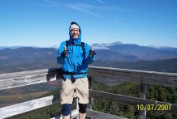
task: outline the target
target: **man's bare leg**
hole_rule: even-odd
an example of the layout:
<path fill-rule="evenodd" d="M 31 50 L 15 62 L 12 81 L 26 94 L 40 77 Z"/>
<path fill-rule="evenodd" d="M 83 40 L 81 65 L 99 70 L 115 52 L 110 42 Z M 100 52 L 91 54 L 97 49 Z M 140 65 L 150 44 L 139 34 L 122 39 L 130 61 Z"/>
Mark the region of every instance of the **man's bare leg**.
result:
<path fill-rule="evenodd" d="M 63 116 L 63 119 L 70 119 L 70 115 L 66 116 Z"/>
<path fill-rule="evenodd" d="M 79 113 L 79 119 L 85 119 L 86 115 L 86 113 Z"/>

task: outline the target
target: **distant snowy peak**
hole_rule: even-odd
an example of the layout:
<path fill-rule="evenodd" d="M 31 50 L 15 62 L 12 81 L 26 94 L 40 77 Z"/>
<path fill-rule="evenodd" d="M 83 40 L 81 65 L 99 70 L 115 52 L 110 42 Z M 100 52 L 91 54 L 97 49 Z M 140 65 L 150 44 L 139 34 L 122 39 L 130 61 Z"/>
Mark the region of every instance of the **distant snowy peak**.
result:
<path fill-rule="evenodd" d="M 109 48 L 105 46 L 97 46 L 93 45 L 93 48 L 96 49 L 107 49 L 108 51 Z"/>
<path fill-rule="evenodd" d="M 112 43 L 102 43 L 100 44 L 96 43 L 92 45 L 94 49 L 110 49 L 111 46 L 117 46 L 121 45 L 128 46 L 132 45 L 133 46 L 145 47 L 158 49 L 161 50 L 175 50 L 176 52 L 177 48 L 176 47 L 164 46 L 160 46 L 154 45 L 148 46 L 133 44 L 125 44 L 121 42 L 114 42 Z"/>
<path fill-rule="evenodd" d="M 124 43 L 118 41 L 118 42 L 111 43 L 109 44 L 110 46 L 115 45 L 119 45 Z"/>
<path fill-rule="evenodd" d="M 119 45 L 123 43 L 119 42 L 115 42 L 113 43 L 102 43 L 100 44 L 96 43 L 92 45 L 94 49 L 109 49 L 110 46 Z"/>
<path fill-rule="evenodd" d="M 0 49 L 5 49 L 6 48 L 13 49 L 17 49 L 25 46 L 0 46 Z"/>
<path fill-rule="evenodd" d="M 153 45 L 149 45 L 151 46 L 147 46 L 150 47 L 160 49 L 170 49 L 177 48 L 177 47 L 164 46 Z"/>

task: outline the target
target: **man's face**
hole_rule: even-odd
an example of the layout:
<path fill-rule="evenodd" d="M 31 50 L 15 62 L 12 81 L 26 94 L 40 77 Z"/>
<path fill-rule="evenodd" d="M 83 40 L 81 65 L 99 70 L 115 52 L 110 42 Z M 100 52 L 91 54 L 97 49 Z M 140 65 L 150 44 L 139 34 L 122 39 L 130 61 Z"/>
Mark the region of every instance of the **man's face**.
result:
<path fill-rule="evenodd" d="M 79 37 L 80 33 L 79 29 L 76 28 L 71 30 L 71 35 L 73 39 L 77 39 Z"/>

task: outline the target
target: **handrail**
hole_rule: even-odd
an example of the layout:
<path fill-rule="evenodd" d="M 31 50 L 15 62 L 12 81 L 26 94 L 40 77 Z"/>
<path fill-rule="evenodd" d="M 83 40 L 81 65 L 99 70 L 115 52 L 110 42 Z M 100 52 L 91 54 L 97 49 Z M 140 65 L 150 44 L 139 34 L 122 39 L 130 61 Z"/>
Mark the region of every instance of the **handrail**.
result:
<path fill-rule="evenodd" d="M 107 100 L 112 101 L 114 101 L 120 104 L 128 105 L 132 105 L 136 106 L 141 104 L 143 105 L 147 105 L 145 104 L 151 105 L 151 103 L 154 107 L 157 106 L 157 107 L 158 108 L 157 104 L 158 105 L 164 104 L 170 108 L 168 111 L 170 111 L 172 113 L 177 114 L 177 104 L 173 104 L 166 102 L 164 102 L 153 100 L 144 99 L 135 97 L 127 96 L 118 94 L 114 94 L 100 91 L 90 90 L 90 96 L 95 98 Z M 157 109 L 155 109 L 157 110 L 159 109 Z"/>
<path fill-rule="evenodd" d="M 96 76 L 114 78 L 118 78 L 114 80 L 122 81 L 137 82 L 138 82 L 146 84 L 157 85 L 171 87 L 177 87 L 177 74 L 175 73 L 168 73 L 162 72 L 148 71 L 138 70 L 122 69 L 118 68 L 102 67 L 98 67 L 92 66 L 90 67 L 89 68 L 89 75 L 92 76 Z M 1 74 L 0 77 L 0 90 L 10 88 L 18 87 L 27 85 L 40 83 L 49 81 L 50 80 L 55 80 L 61 78 L 62 78 L 61 73 L 61 68 L 52 68 L 54 69 L 49 69 L 29 71 L 19 72 L 15 73 Z"/>
<path fill-rule="evenodd" d="M 90 67 L 89 68 L 89 75 L 94 76 L 106 77 L 110 78 L 114 78 L 116 80 L 121 81 L 138 82 L 146 84 L 157 85 L 169 87 L 177 87 L 177 73 L 170 73 L 162 72 L 150 71 L 138 70 L 122 69 L 118 68 L 102 67 L 98 67 L 92 66 Z"/>
<path fill-rule="evenodd" d="M 105 67 L 98 67 L 93 66 L 89 67 L 89 73 L 88 71 L 89 76 L 94 77 L 101 77 L 114 78 L 114 81 L 118 81 L 139 82 L 145 84 L 158 85 L 170 87 L 177 87 L 177 74 L 175 73 L 170 73 L 160 72 L 150 71 L 136 70 L 124 69 Z M 19 72 L 15 73 L 1 74 L 0 77 L 0 90 L 19 87 L 36 84 L 42 83 L 55 80 L 62 78 L 61 69 L 62 68 L 51 68 L 53 69 L 48 69 L 29 71 Z M 90 90 L 90 96 L 96 98 L 108 97 L 109 94 L 109 100 L 110 99 L 116 101 L 115 98 L 110 98 L 113 96 L 117 96 L 120 98 L 116 98 L 119 103 L 127 104 L 132 105 L 148 103 L 159 104 L 163 103 L 164 104 L 168 104 L 167 102 L 163 102 L 155 101 L 144 99 L 133 97 L 127 97 L 129 96 L 110 94 L 105 92 L 101 92 L 92 90 Z M 172 104 L 171 112 L 173 113 L 177 113 L 177 104 Z M 0 113 L 2 113 L 5 108 L 7 109 L 5 106 L 4 108 L 0 108 Z M 52 103 L 53 98 L 51 99 L 49 104 L 53 104 Z M 44 105 L 40 107 L 43 107 L 48 105 Z M 105 99 L 107 100 L 108 99 L 104 98 Z"/>

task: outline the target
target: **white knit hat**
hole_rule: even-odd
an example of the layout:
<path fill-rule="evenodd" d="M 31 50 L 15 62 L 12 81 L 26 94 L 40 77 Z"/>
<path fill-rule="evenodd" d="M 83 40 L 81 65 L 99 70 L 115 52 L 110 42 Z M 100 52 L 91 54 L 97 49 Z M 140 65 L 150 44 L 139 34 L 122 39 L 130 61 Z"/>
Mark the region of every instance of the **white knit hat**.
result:
<path fill-rule="evenodd" d="M 70 30 L 75 29 L 79 29 L 79 26 L 75 24 L 73 24 L 70 26 Z"/>

